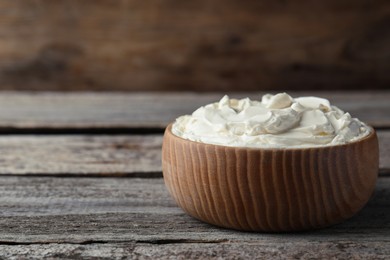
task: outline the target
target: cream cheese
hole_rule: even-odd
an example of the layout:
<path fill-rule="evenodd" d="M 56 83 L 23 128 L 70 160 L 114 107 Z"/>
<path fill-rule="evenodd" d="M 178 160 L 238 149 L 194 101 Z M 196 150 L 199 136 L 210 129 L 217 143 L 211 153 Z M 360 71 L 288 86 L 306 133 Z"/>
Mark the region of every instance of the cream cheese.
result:
<path fill-rule="evenodd" d="M 263 147 L 267 148 L 304 147 L 336 145 L 348 143 L 364 137 L 370 132 L 370 128 L 362 122 L 334 106 L 326 99 L 315 97 L 305 97 L 293 98 L 284 92 L 275 95 L 267 94 L 263 96 L 261 101 L 252 100 L 248 98 L 240 99 L 231 99 L 226 95 L 218 102 L 202 106 L 190 115 L 185 115 L 177 118 L 171 130 L 174 134 L 185 139 L 204 143 L 240 147 Z"/>

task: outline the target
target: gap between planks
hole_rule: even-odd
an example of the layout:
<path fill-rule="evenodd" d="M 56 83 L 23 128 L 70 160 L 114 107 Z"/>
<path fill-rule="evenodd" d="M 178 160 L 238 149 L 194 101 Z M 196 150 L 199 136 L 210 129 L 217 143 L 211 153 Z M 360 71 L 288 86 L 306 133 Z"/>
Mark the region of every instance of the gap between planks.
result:
<path fill-rule="evenodd" d="M 13 127 L 0 127 L 0 136 L 17 135 L 113 135 L 111 136 L 120 135 L 144 135 L 163 134 L 165 130 L 165 127 L 106 127 L 84 128 L 83 127 L 77 128 L 73 127 L 65 128 L 37 127 L 30 127 L 32 128 L 25 127 L 21 128 Z M 383 131 L 390 130 L 390 126 L 379 126 L 373 128 L 377 131 Z"/>
<path fill-rule="evenodd" d="M 20 128 L 16 127 L 0 127 L 0 137 L 4 135 L 114 135 L 144 135 L 163 134 L 166 128 L 158 127 L 102 127 L 88 128 L 78 127 L 80 128 L 72 127 L 66 128 L 44 127 L 24 127 Z"/>

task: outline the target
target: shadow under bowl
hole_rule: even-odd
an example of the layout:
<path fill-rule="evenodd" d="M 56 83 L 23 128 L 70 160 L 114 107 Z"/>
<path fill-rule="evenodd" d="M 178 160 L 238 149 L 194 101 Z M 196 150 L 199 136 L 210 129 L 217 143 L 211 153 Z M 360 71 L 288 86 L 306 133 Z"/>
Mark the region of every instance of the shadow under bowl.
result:
<path fill-rule="evenodd" d="M 232 147 L 194 142 L 174 135 L 171 130 L 172 124 L 166 128 L 163 141 L 162 162 L 164 180 L 169 192 L 181 208 L 190 215 L 202 221 L 219 226 L 238 230 L 271 232 L 298 231 L 321 228 L 342 222 L 357 213 L 368 201 L 374 190 L 378 172 L 379 156 L 377 136 L 373 128 L 369 135 L 357 141 L 342 145 L 305 148 L 256 148 Z"/>

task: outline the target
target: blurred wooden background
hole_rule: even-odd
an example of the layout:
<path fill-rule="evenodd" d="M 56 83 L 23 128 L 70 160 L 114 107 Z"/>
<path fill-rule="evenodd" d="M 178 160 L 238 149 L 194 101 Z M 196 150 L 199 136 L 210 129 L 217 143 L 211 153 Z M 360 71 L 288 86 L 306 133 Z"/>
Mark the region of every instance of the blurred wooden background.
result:
<path fill-rule="evenodd" d="M 195 90 L 199 91 L 293 89 L 390 89 L 390 1 L 349 0 L 307 1 L 297 0 L 262 1 L 258 0 L 238 1 L 228 0 L 152 0 L 148 1 L 132 0 L 125 1 L 93 0 L 74 1 L 46 0 L 24 1 L 0 1 L 0 89 L 30 90 Z"/>

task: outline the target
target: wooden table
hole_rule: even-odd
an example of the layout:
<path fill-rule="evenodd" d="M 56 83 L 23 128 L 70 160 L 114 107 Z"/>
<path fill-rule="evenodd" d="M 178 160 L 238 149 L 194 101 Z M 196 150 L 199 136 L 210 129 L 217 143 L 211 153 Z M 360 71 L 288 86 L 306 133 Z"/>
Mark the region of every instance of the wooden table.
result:
<path fill-rule="evenodd" d="M 160 153 L 163 129 L 168 123 L 181 114 L 189 113 L 199 106 L 221 98 L 222 93 L 203 94 L 187 93 L 116 93 L 22 93 L 8 92 L 0 94 L 0 216 L 0 257 L 25 257 L 82 258 L 86 257 L 133 258 L 208 258 L 339 258 L 390 258 L 390 91 L 365 93 L 357 92 L 327 92 L 293 93 L 293 95 L 313 94 L 329 98 L 334 104 L 376 127 L 380 142 L 380 172 L 375 193 L 366 207 L 353 218 L 339 225 L 316 231 L 300 233 L 276 234 L 248 233 L 217 228 L 191 218 L 175 205 L 164 186 L 161 170 Z M 260 93 L 235 93 L 234 97 L 248 96 L 259 99 Z"/>

